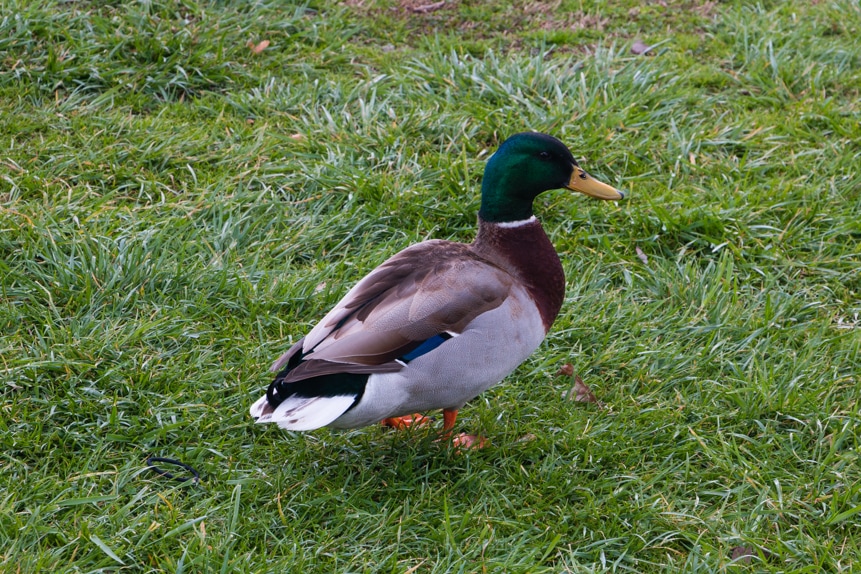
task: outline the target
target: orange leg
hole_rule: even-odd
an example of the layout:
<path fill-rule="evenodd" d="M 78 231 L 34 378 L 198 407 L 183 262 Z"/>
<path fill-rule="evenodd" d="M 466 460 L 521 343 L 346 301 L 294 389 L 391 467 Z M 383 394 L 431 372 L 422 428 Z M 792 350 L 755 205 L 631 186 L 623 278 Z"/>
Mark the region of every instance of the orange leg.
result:
<path fill-rule="evenodd" d="M 458 413 L 458 409 L 444 409 L 443 412 L 444 423 L 443 426 L 443 437 L 449 438 L 453 429 L 455 425 Z"/>

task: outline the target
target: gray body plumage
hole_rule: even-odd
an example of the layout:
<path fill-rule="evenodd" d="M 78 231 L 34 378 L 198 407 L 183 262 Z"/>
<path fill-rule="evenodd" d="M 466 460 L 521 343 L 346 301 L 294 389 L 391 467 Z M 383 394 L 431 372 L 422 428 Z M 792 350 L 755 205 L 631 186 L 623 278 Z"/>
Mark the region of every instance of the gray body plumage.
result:
<path fill-rule="evenodd" d="M 297 380 L 339 372 L 370 373 L 362 398 L 355 405 L 347 395 L 331 397 L 291 397 L 273 409 L 263 396 L 250 409 L 257 422 L 275 422 L 286 429 L 305 430 L 322 427 L 351 428 L 369 425 L 386 418 L 435 409 L 458 408 L 508 375 L 539 346 L 547 331 L 531 295 L 506 265 L 466 244 L 432 239 L 406 248 L 379 266 L 350 290 L 338 304 L 305 336 L 274 363 L 270 370 L 280 372 L 297 352 L 310 358 L 288 374 Z M 409 345 L 443 332 L 452 336 L 437 348 L 406 363 L 397 359 Z"/>
<path fill-rule="evenodd" d="M 432 351 L 413 360 L 400 371 L 371 375 L 364 394 L 360 402 L 329 425 L 336 428 L 356 428 L 376 423 L 385 418 L 438 409 L 457 409 L 507 376 L 537 348 L 545 337 L 545 331 L 536 308 L 523 289 L 515 288 L 502 305 L 477 317 L 458 335 Z M 513 333 L 506 327 L 516 320 L 518 327 Z"/>

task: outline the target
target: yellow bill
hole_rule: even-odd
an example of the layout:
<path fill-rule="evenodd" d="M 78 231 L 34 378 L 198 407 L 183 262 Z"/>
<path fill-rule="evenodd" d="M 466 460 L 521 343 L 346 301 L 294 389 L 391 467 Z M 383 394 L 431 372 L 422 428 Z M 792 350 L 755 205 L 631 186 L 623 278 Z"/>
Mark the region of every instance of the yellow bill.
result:
<path fill-rule="evenodd" d="M 595 179 L 581 168 L 575 165 L 571 178 L 566 187 L 567 188 L 595 198 L 606 200 L 616 200 L 624 198 L 625 193 Z"/>

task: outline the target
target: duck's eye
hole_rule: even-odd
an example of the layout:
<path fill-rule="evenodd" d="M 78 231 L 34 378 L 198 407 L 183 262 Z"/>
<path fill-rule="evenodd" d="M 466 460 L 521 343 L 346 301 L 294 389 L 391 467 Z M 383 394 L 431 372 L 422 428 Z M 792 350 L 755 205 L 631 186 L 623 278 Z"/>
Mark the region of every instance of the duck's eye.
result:
<path fill-rule="evenodd" d="M 542 151 L 538 153 L 538 157 L 539 157 L 542 159 L 549 159 L 551 158 L 551 154 L 549 152 L 545 151 Z"/>

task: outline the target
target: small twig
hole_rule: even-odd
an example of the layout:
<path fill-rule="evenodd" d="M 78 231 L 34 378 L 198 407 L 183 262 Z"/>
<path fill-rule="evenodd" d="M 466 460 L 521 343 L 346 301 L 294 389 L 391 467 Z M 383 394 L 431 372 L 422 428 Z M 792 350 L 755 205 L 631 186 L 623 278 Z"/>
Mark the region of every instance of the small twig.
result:
<path fill-rule="evenodd" d="M 415 13 L 421 13 L 421 14 L 433 12 L 438 10 L 444 7 L 446 3 L 444 0 L 430 4 L 413 7 L 409 7 L 408 10 Z"/>

